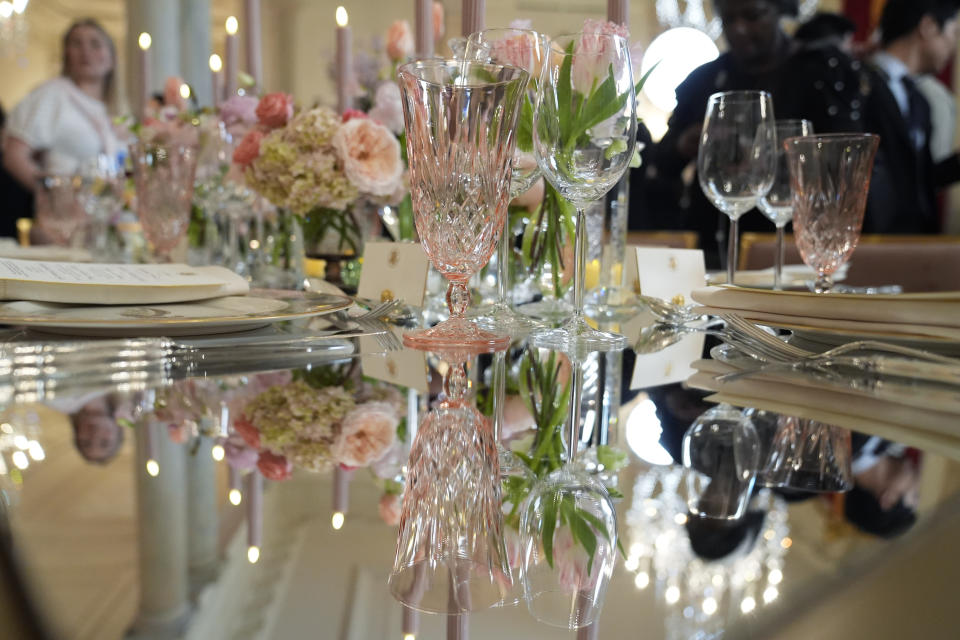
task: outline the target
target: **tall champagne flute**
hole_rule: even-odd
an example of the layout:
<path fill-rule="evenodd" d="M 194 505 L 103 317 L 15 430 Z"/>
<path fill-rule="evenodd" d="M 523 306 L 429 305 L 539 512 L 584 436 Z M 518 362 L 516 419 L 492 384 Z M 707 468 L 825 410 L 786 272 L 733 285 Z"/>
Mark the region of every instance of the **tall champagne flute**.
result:
<path fill-rule="evenodd" d="M 797 247 L 803 261 L 818 273 L 814 292 L 827 293 L 833 287 L 833 273 L 848 260 L 859 241 L 874 159 L 880 140 L 879 136 L 871 134 L 833 134 L 827 135 L 792 138 L 784 141 L 791 178 L 794 206 L 794 228 Z"/>
<path fill-rule="evenodd" d="M 772 99 L 769 93 L 758 91 L 733 91 L 713 94 L 708 100 L 698 153 L 698 176 L 701 188 L 712 204 L 730 218 L 727 260 L 727 282 L 733 285 L 738 251 L 738 218 L 757 205 L 760 198 L 771 190 L 776 173 L 776 133 Z"/>
<path fill-rule="evenodd" d="M 759 210 L 776 225 L 776 246 L 774 272 L 774 290 L 782 290 L 782 272 L 784 257 L 784 231 L 786 224 L 793 218 L 793 206 L 790 179 L 785 150 L 781 145 L 777 145 L 777 162 L 776 175 L 773 185 L 768 193 L 760 198 Z M 813 126 L 809 120 L 799 119 L 795 120 L 776 120 L 776 140 L 782 141 L 792 137 L 813 135 Z"/>
<path fill-rule="evenodd" d="M 637 129 L 635 88 L 628 44 L 623 37 L 605 33 L 581 33 L 555 38 L 541 76 L 533 128 L 534 153 L 545 178 L 577 209 L 574 266 L 574 312 L 559 329 L 536 332 L 532 338 L 534 346 L 579 352 L 619 350 L 626 347 L 626 340 L 622 335 L 594 330 L 586 323 L 583 310 L 586 245 L 585 210 L 590 203 L 602 198 L 621 179 L 633 155 Z"/>
<path fill-rule="evenodd" d="M 480 62 L 514 66 L 525 70 L 531 75 L 518 119 L 517 145 L 512 162 L 510 197 L 515 198 L 529 190 L 542 175 L 533 154 L 531 133 L 533 116 L 533 106 L 536 100 L 539 77 L 548 52 L 549 42 L 546 36 L 535 31 L 523 29 L 497 28 L 487 29 L 471 34 L 466 44 L 463 58 Z M 474 321 L 483 328 L 513 335 L 523 334 L 541 326 L 539 322 L 512 309 L 507 299 L 510 277 L 509 268 L 513 238 L 510 232 L 510 219 L 507 215 L 497 250 L 497 268 L 498 300 L 492 305 L 477 309 L 473 316 Z"/>

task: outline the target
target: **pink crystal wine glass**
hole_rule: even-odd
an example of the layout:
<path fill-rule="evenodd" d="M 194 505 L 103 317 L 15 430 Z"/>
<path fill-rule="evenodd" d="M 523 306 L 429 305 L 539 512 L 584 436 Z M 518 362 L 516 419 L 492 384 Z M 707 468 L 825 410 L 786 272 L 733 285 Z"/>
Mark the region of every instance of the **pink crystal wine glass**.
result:
<path fill-rule="evenodd" d="M 137 212 L 144 236 L 152 246 L 156 260 L 168 263 L 170 253 L 184 236 L 188 228 L 194 193 L 194 179 L 197 162 L 196 149 L 190 145 L 137 144 L 134 150 L 134 171 L 136 191 Z"/>
<path fill-rule="evenodd" d="M 489 261 L 504 227 L 510 195 L 511 167 L 514 154 L 517 120 L 530 74 L 516 67 L 461 60 L 418 60 L 401 66 L 398 73 L 403 102 L 411 192 L 416 227 L 424 250 L 434 267 L 449 280 L 447 302 L 451 318 L 434 327 L 404 334 L 406 346 L 434 350 L 466 344 L 481 344 L 493 348 L 504 348 L 511 337 L 482 330 L 464 316 L 471 302 L 467 287 L 468 279 Z"/>
<path fill-rule="evenodd" d="M 848 260 L 859 241 L 874 157 L 879 144 L 879 136 L 871 134 L 833 134 L 790 138 L 783 142 L 786 151 L 793 193 L 795 239 L 801 257 L 805 263 L 817 272 L 814 292 L 821 293 L 829 292 L 833 285 L 833 273 Z"/>

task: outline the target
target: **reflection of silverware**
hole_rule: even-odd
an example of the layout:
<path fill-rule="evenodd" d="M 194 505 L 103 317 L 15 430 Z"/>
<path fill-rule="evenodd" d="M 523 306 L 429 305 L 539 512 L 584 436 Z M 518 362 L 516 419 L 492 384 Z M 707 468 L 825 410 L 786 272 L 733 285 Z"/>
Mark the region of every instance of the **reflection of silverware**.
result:
<path fill-rule="evenodd" d="M 656 324 L 643 328 L 640 332 L 639 336 L 633 347 L 634 351 L 639 354 L 646 354 L 658 352 L 680 341 L 684 336 L 690 334 L 689 330 L 675 325 L 659 324 Z"/>
<path fill-rule="evenodd" d="M 703 316 L 702 312 L 698 311 L 698 306 L 694 305 L 688 305 L 676 304 L 672 301 L 668 301 L 653 297 L 638 294 L 637 298 L 654 316 L 660 323 L 672 326 L 679 326 L 697 320 Z"/>

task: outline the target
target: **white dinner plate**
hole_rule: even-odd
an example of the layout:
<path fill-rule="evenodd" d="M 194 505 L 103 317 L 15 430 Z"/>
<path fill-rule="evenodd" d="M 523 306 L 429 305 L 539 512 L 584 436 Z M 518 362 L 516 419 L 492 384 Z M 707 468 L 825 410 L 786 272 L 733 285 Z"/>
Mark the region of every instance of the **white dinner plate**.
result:
<path fill-rule="evenodd" d="M 51 333 L 103 337 L 207 335 L 252 330 L 272 323 L 321 315 L 343 309 L 353 304 L 349 298 L 332 294 L 278 290 L 252 289 L 247 296 L 233 296 L 179 303 L 148 305 L 93 306 L 21 301 L 0 301 L 0 324 L 20 326 Z"/>

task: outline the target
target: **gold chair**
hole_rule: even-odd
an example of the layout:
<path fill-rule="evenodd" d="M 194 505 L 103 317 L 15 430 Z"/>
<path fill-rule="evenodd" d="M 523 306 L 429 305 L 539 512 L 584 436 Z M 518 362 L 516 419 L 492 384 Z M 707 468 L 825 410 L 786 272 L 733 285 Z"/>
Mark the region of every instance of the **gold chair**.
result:
<path fill-rule="evenodd" d="M 906 291 L 949 291 L 960 290 L 960 235 L 902 235 L 868 234 L 862 236 L 851 258 L 849 269 L 844 284 L 860 286 L 900 285 Z M 738 268 L 744 270 L 765 269 L 774 265 L 775 233 L 744 233 L 741 238 L 741 253 Z M 792 233 L 785 236 L 785 264 L 802 264 Z"/>
<path fill-rule="evenodd" d="M 626 244 L 633 246 L 649 246 L 664 247 L 682 249 L 693 249 L 697 248 L 698 242 L 698 237 L 696 232 L 690 231 L 628 231 L 626 238 Z"/>

